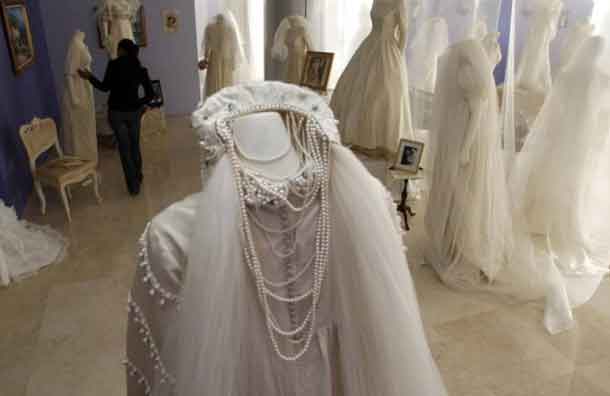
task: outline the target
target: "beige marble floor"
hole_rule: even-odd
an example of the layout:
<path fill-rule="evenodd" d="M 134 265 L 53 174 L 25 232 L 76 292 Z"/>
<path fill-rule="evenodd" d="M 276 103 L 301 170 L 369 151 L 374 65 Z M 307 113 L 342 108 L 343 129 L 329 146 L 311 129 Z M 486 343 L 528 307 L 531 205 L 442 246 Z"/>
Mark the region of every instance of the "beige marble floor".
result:
<path fill-rule="evenodd" d="M 133 199 L 126 194 L 117 153 L 104 150 L 101 154 L 104 204 L 97 206 L 91 192 L 84 188 L 74 192 L 73 211 L 74 223 L 67 225 L 58 197 L 52 192 L 48 192 L 49 212 L 46 217 L 39 215 L 36 200 L 32 199 L 25 215 L 30 220 L 55 226 L 71 239 L 68 259 L 33 277 L 0 291 L 0 396 L 120 396 L 125 394 L 123 370 L 121 364 L 125 326 L 125 302 L 134 268 L 135 243 L 147 220 L 168 205 L 200 189 L 196 140 L 185 119 L 170 119 L 170 134 L 149 139 L 144 143 L 145 179 L 142 195 Z M 610 396 L 610 285 L 607 280 L 591 304 L 577 310 L 578 327 L 572 331 L 558 336 L 549 336 L 541 326 L 542 307 L 540 303 L 517 304 L 504 302 L 487 295 L 470 295 L 453 292 L 439 283 L 430 269 L 421 266 L 421 215 L 414 219 L 414 230 L 408 235 L 409 257 L 431 346 L 451 395 L 458 396 Z"/>

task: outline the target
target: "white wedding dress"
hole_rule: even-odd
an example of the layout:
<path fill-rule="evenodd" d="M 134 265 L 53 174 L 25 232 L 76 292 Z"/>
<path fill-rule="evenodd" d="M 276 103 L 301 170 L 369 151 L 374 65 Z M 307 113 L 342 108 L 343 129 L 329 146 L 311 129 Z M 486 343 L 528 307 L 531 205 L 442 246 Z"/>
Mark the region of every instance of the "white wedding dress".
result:
<path fill-rule="evenodd" d="M 334 117 L 323 99 L 310 91 L 284 83 L 271 82 L 230 87 L 209 99 L 193 118 L 201 136 L 204 180 L 202 192 L 168 208 L 153 219 L 142 238 L 141 259 L 130 298 L 127 361 L 129 396 L 150 395 L 317 396 L 444 396 L 446 392 L 426 341 L 415 294 L 395 213 L 386 189 L 368 173 L 357 158 L 339 143 Z M 283 114 L 282 133 L 288 134 L 289 150 L 273 158 L 247 151 L 240 136 L 267 133 L 265 129 L 235 131 L 241 120 L 261 112 Z M 250 166 L 273 167 L 295 153 L 299 170 L 290 177 L 273 176 Z"/>
<path fill-rule="evenodd" d="M 214 22 L 210 23 L 205 29 L 204 38 L 202 45 L 203 52 L 208 63 L 206 74 L 205 94 L 208 98 L 220 90 L 224 88 L 235 84 L 239 75 L 239 67 L 247 62 L 245 51 L 234 15 L 229 11 L 216 16 Z"/>
<path fill-rule="evenodd" d="M 47 227 L 43 227 L 19 220 L 14 210 L 8 207 L 0 200 L 0 286 L 7 286 L 13 281 L 17 281 L 26 277 L 47 266 L 63 260 L 66 247 L 66 241 L 59 233 Z"/>
<path fill-rule="evenodd" d="M 409 99 L 409 90 L 407 69 L 405 61 L 405 53 L 408 15 L 406 0 L 393 0 L 389 1 L 375 0 L 371 13 L 374 28 L 356 52 L 337 83 L 331 102 L 331 106 L 339 122 L 339 129 L 344 143 L 356 149 L 372 154 L 380 154 L 389 158 L 393 158 L 401 138 L 413 138 Z"/>
<path fill-rule="evenodd" d="M 81 69 L 91 70 L 92 57 L 84 41 L 86 35 L 79 31 L 74 34 L 68 50 L 65 66 L 65 83 L 62 104 L 62 128 L 65 153 L 96 163 L 98 162 L 98 151 L 95 108 L 93 89 L 90 83 L 80 77 L 77 71 Z"/>
<path fill-rule="evenodd" d="M 539 0 L 533 16 L 525 45 L 520 55 L 520 59 L 517 70 L 516 81 L 516 88 L 540 95 L 546 95 L 552 85 L 552 81 L 550 57 L 550 44 L 557 34 L 559 20 L 563 8 L 563 4 L 561 0 Z"/>
<path fill-rule="evenodd" d="M 111 60 L 117 57 L 118 44 L 123 39 L 127 39 L 134 40 L 134 34 L 132 26 L 132 21 L 140 7 L 140 0 L 99 0 L 97 9 L 100 29 L 104 47 L 107 51 Z"/>
<path fill-rule="evenodd" d="M 522 231 L 532 238 L 534 255 L 531 259 L 537 266 L 552 264 L 544 270 L 551 283 L 546 321 L 547 328 L 554 333 L 564 330 L 572 325 L 571 307 L 580 305 L 591 298 L 607 270 L 610 257 L 610 228 L 605 224 L 610 212 L 610 191 L 608 187 L 610 149 L 609 145 L 610 125 L 610 77 L 601 71 L 599 62 L 605 43 L 601 37 L 593 37 L 586 40 L 567 66 L 560 73 L 517 159 L 510 180 L 516 215 Z"/>
<path fill-rule="evenodd" d="M 304 17 L 296 16 L 288 16 L 282 21 L 275 34 L 272 52 L 274 59 L 279 61 L 285 63 L 284 81 L 293 84 L 300 84 L 305 64 L 307 52 L 313 50 L 313 42 L 311 38 L 310 29 L 308 22 Z"/>
<path fill-rule="evenodd" d="M 467 40 L 452 46 L 439 61 L 439 71 L 434 104 L 434 117 L 429 156 L 433 161 L 433 169 L 425 222 L 428 236 L 426 259 L 435 269 L 443 281 L 452 286 L 460 288 L 472 288 L 493 281 L 505 265 L 510 252 L 512 228 L 505 175 L 501 152 L 497 97 L 492 71 L 493 66 L 481 40 Z"/>

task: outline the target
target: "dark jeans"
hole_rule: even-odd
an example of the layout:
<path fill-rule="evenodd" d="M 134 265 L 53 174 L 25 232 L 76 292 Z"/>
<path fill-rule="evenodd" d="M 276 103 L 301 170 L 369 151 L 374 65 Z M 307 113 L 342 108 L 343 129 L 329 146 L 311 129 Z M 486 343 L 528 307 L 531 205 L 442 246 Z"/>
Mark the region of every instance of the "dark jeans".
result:
<path fill-rule="evenodd" d="M 142 180 L 142 158 L 140 148 L 140 143 L 141 111 L 129 112 L 114 111 L 110 109 L 109 114 L 109 122 L 118 143 L 121 161 L 127 186 L 130 193 L 138 193 L 140 189 L 140 184 Z"/>

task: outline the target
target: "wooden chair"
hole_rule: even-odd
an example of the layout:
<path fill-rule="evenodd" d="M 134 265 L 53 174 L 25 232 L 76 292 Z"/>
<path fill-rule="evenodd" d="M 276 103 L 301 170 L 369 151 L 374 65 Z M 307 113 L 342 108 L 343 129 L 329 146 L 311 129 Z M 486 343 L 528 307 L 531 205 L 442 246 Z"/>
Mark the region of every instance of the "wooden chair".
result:
<path fill-rule="evenodd" d="M 92 161 L 84 160 L 77 157 L 64 156 L 59 144 L 57 130 L 55 122 L 51 118 L 41 119 L 34 118 L 31 123 L 21 127 L 19 133 L 28 155 L 35 188 L 41 202 L 41 213 L 46 214 L 46 201 L 42 187 L 44 185 L 54 187 L 60 192 L 67 216 L 69 221 L 72 221 L 69 203 L 70 193 L 69 186 L 74 184 L 81 183 L 89 179 L 92 183 L 95 196 L 99 204 L 102 200 L 99 193 L 99 177 L 96 169 L 97 164 Z M 50 159 L 40 166 L 36 165 L 37 159 L 44 153 L 49 151 L 53 146 L 56 150 L 58 157 L 54 159 Z"/>

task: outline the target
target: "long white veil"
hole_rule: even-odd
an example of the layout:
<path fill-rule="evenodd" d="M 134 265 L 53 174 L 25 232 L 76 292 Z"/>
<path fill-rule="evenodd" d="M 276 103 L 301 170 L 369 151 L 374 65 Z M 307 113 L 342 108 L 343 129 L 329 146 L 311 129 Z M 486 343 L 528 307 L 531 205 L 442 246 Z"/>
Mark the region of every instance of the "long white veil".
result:
<path fill-rule="evenodd" d="M 548 283 L 546 326 L 553 333 L 568 329 L 573 323 L 571 308 L 582 304 L 591 298 L 607 270 L 610 253 L 610 230 L 597 219 L 610 216 L 610 191 L 607 186 L 607 179 L 610 174 L 608 136 L 610 130 L 608 106 L 610 77 L 602 71 L 600 61 L 605 40 L 599 37 L 588 38 L 558 77 L 525 142 L 523 149 L 518 155 L 510 179 L 511 194 L 513 198 L 516 222 L 521 233 L 530 235 L 533 255 L 530 259 L 537 267 Z M 530 242 L 524 236 L 524 243 Z"/>
<path fill-rule="evenodd" d="M 329 194 L 332 228 L 328 276 L 322 292 L 331 294 L 329 300 L 334 330 L 325 335 L 340 342 L 340 349 L 329 358 L 340 366 L 340 373 L 330 378 L 306 378 L 309 385 L 319 380 L 335 382 L 349 396 L 403 396 L 407 394 L 426 396 L 445 396 L 446 392 L 426 342 L 414 288 L 402 247 L 401 237 L 395 230 L 395 214 L 388 209 L 386 192 L 349 150 L 334 142 L 332 146 L 330 170 L 333 182 Z M 175 394 L 182 396 L 211 395 L 230 395 L 234 396 L 288 394 L 295 389 L 285 389 L 282 384 L 291 381 L 292 376 L 306 375 L 299 363 L 279 362 L 268 338 L 264 316 L 259 306 L 253 279 L 243 258 L 239 203 L 230 159 L 221 153 L 218 161 L 210 170 L 201 195 L 201 204 L 195 217 L 181 306 L 163 347 L 164 364 L 174 373 L 177 380 Z M 306 90 L 278 82 L 228 88 L 211 97 L 195 118 L 203 135 L 215 133 L 215 122 L 232 109 L 241 109 L 249 105 L 283 104 L 286 111 L 302 111 L 317 121 L 333 141 L 337 135 L 336 125 L 323 99 Z M 153 388 L 153 396 L 170 395 L 165 387 Z M 366 194 L 367 200 L 353 200 L 354 194 Z M 284 373 L 290 378 L 278 378 L 277 372 Z M 330 391 L 320 396 L 337 394 Z"/>

